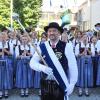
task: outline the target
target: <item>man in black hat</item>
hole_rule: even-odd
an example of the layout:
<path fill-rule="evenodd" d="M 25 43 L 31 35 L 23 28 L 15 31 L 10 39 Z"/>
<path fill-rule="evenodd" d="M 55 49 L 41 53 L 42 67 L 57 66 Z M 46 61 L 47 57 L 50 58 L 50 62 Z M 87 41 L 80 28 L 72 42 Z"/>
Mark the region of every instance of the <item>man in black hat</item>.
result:
<path fill-rule="evenodd" d="M 97 23 L 93 26 L 95 26 L 94 32 L 94 36 L 95 34 L 100 40 L 100 23 Z"/>
<path fill-rule="evenodd" d="M 54 22 L 51 22 L 48 26 L 44 27 L 45 32 L 49 35 L 48 36 L 49 40 L 45 42 L 38 47 L 38 49 L 40 53 L 44 59 L 48 66 L 44 65 L 39 62 L 41 60 L 39 55 L 38 55 L 36 51 L 30 62 L 30 64 L 31 68 L 37 71 L 41 71 L 47 75 L 46 80 L 44 76 L 41 80 L 41 94 L 42 92 L 41 99 L 44 100 L 68 100 L 68 94 L 69 96 L 72 92 L 74 88 L 76 81 L 77 83 L 77 78 L 78 74 L 76 61 L 75 56 L 73 52 L 73 48 L 71 44 L 69 43 L 65 44 L 67 43 L 60 41 L 59 37 L 63 32 L 62 26 L 61 28 L 58 23 Z"/>
<path fill-rule="evenodd" d="M 95 27 L 99 27 L 100 29 L 100 23 L 96 23 L 95 26 Z"/>

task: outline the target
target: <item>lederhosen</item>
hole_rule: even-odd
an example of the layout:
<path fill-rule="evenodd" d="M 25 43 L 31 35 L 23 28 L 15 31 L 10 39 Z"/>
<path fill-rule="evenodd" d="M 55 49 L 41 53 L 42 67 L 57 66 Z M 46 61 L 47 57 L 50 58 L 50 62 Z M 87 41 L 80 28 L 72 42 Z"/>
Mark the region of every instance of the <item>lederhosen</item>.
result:
<path fill-rule="evenodd" d="M 9 56 L 5 51 L 3 58 L 1 55 L 0 58 L 0 90 L 5 90 L 14 88 L 13 87 L 13 71 L 12 60 L 12 56 Z M 4 48 L 8 51 L 10 50 L 9 44 L 7 41 L 8 48 Z M 2 49 L 0 49 L 0 52 L 2 52 Z"/>
<path fill-rule="evenodd" d="M 46 75 L 43 74 L 42 76 L 41 83 L 41 92 L 42 96 L 41 94 L 41 100 L 64 100 L 64 91 L 62 89 L 62 87 L 61 87 L 57 84 L 55 80 L 46 80 Z M 63 67 L 64 70 L 67 76 L 68 68 L 68 62 L 66 57 L 64 53 L 65 48 L 66 44 L 65 42 L 59 41 L 56 46 L 56 48 L 53 48 L 53 50 L 55 54 L 59 60 L 59 61 Z M 42 56 L 44 56 L 45 55 L 44 44 L 41 44 L 40 47 L 42 52 Z M 43 59 L 46 61 L 46 58 Z"/>
<path fill-rule="evenodd" d="M 16 76 L 16 84 L 15 84 L 17 88 L 29 88 L 33 87 L 33 70 L 31 69 L 29 65 L 30 59 L 30 57 L 27 57 L 23 58 L 18 58 L 17 61 Z M 23 50 L 21 50 L 20 44 L 19 46 L 19 55 L 23 55 L 21 54 L 25 51 Z M 27 51 L 30 52 L 30 49 Z M 28 56 L 27 54 L 26 56 Z"/>
<path fill-rule="evenodd" d="M 76 86 L 83 88 L 93 87 L 93 66 L 91 56 L 90 57 L 88 52 L 87 51 L 87 56 L 81 56 L 77 57 L 78 71 L 78 80 Z M 80 53 L 84 52 L 85 48 L 83 47 L 81 47 L 81 43 L 79 43 L 79 53 L 82 54 Z M 90 50 L 90 47 L 87 49 Z"/>

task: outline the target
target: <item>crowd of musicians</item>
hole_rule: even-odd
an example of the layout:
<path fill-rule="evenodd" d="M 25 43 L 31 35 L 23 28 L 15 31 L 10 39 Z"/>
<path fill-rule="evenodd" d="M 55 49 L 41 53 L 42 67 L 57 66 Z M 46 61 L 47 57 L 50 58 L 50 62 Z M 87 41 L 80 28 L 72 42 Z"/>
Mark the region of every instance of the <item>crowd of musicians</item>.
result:
<path fill-rule="evenodd" d="M 37 46 L 46 41 L 48 41 L 47 34 L 44 32 L 42 33 L 40 41 L 39 39 L 38 41 L 37 34 L 35 31 L 31 31 L 29 34 L 25 33 L 21 34 L 16 31 L 10 32 L 12 31 L 5 31 L 7 30 L 0 32 L 0 98 L 1 100 L 3 96 L 7 98 L 9 93 L 9 90 L 16 88 L 20 89 L 20 95 L 23 96 L 28 96 L 29 94 L 29 89 L 38 88 L 39 90 L 40 86 L 41 73 L 37 72 L 31 69 L 29 63 L 32 56 L 34 55 L 35 51 L 33 44 L 35 44 L 35 46 Z M 87 97 L 88 95 L 89 97 L 89 88 L 100 86 L 100 39 L 100 33 L 98 34 L 93 34 L 91 35 L 86 33 L 90 33 L 88 32 L 84 32 L 77 30 L 78 31 L 72 29 L 70 32 L 65 29 L 65 30 L 61 36 L 59 37 L 61 40 L 62 41 L 69 43 L 73 46 L 73 50 L 75 54 L 77 60 L 78 70 L 78 80 L 76 84 L 76 85 L 78 88 L 78 95 L 81 96 L 83 95 L 83 91 Z M 74 33 L 74 37 L 73 39 L 69 39 L 69 35 L 71 32 L 72 30 Z M 99 25 L 99 30 L 100 28 L 100 23 Z"/>

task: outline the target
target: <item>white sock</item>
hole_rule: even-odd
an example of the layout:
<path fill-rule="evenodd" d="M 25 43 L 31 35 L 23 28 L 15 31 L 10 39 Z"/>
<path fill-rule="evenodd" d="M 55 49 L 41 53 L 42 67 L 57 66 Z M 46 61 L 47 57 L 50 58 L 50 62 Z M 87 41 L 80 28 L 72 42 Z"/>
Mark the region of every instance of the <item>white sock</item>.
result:
<path fill-rule="evenodd" d="M 21 89 L 21 93 L 24 93 L 24 89 Z"/>
<path fill-rule="evenodd" d="M 28 87 L 27 89 L 26 87 L 25 93 L 28 93 L 29 91 Z"/>
<path fill-rule="evenodd" d="M 7 94 L 8 94 L 8 90 L 5 90 L 4 93 Z"/>

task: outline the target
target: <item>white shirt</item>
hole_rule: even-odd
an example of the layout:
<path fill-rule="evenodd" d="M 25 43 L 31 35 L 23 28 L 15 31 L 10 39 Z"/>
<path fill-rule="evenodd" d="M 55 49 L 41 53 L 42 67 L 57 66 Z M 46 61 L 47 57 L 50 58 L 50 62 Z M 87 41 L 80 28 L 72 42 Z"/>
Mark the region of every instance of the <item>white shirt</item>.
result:
<path fill-rule="evenodd" d="M 4 47 L 1 41 L 0 42 L 0 49 L 4 48 L 8 48 L 8 42 L 6 41 L 4 45 Z"/>
<path fill-rule="evenodd" d="M 12 39 L 14 40 L 10 39 L 9 42 L 10 47 L 10 51 L 13 55 L 14 53 L 14 45 L 19 45 L 20 45 L 20 41 L 16 40 L 18 39 Z M 16 44 L 16 43 L 17 43 L 18 44 Z"/>
<path fill-rule="evenodd" d="M 71 43 L 67 43 L 66 46 L 65 50 L 65 54 L 68 60 L 69 71 L 69 75 L 67 75 L 71 77 L 69 77 L 70 83 L 70 84 L 74 84 L 74 86 L 77 81 L 78 73 L 76 60 L 73 50 L 72 44 Z M 44 65 L 39 63 L 39 62 L 41 59 L 39 55 L 37 53 L 36 51 L 32 58 L 30 62 L 30 67 L 35 70 L 40 72 L 42 72 L 40 71 L 45 72 L 45 68 L 48 67 Z M 38 48 L 37 48 L 41 56 L 41 51 L 39 46 Z"/>
<path fill-rule="evenodd" d="M 20 49 L 23 50 L 30 50 L 30 53 L 33 55 L 35 51 L 33 46 L 31 44 L 30 46 L 26 45 L 25 44 L 25 48 L 23 45 L 20 45 Z M 15 54 L 17 58 L 20 54 L 19 51 L 19 46 L 16 46 L 15 50 Z"/>
<path fill-rule="evenodd" d="M 96 45 L 97 49 L 97 52 L 100 52 L 100 40 L 98 40 Z"/>
<path fill-rule="evenodd" d="M 77 44 L 75 48 L 75 55 L 78 56 L 80 51 L 79 50 L 79 44 Z M 91 49 L 92 55 L 95 55 L 95 49 L 92 43 L 91 45 Z M 81 47 L 83 48 L 87 47 L 85 48 L 89 48 L 89 42 L 86 46 L 82 43 L 84 42 L 81 42 Z"/>
<path fill-rule="evenodd" d="M 74 49 L 76 45 L 80 42 L 82 41 L 80 40 L 78 40 L 74 38 L 72 42 Z"/>
<path fill-rule="evenodd" d="M 34 43 L 36 46 L 38 42 L 38 40 L 36 39 L 31 41 L 33 42 L 31 43 Z"/>

